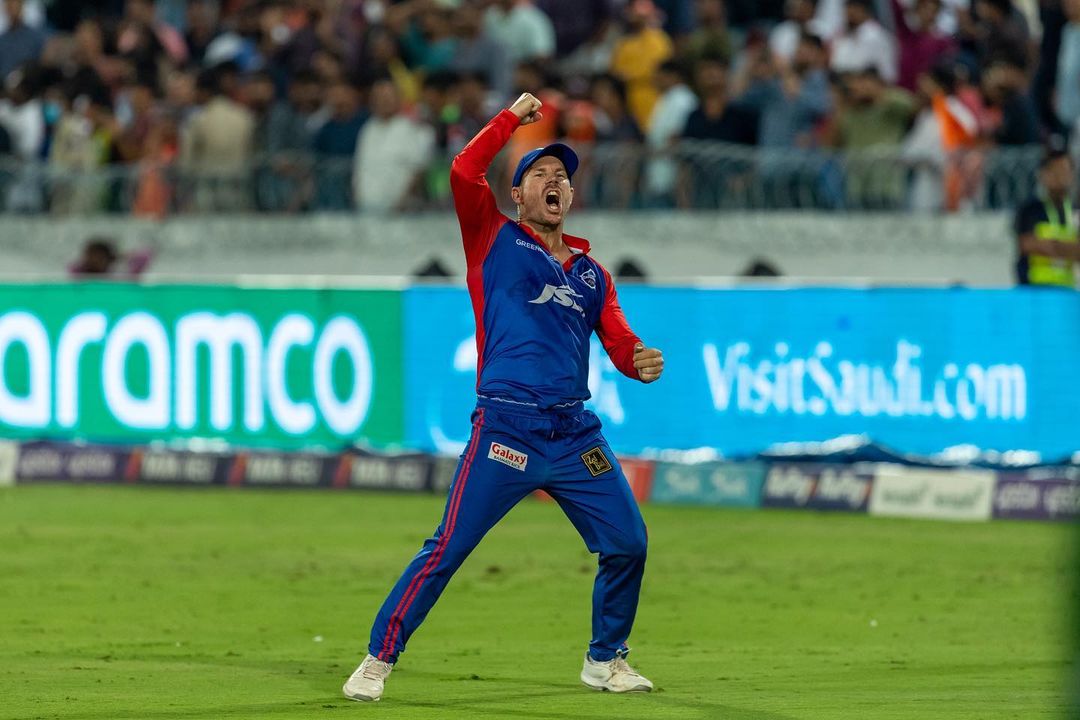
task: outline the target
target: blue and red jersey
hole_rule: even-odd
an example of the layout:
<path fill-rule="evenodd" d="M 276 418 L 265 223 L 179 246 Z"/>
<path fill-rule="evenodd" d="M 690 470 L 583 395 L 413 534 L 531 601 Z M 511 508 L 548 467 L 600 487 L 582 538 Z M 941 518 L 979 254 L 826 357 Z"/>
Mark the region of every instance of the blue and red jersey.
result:
<path fill-rule="evenodd" d="M 634 347 L 640 340 L 629 327 L 617 299 L 614 283 L 608 271 L 589 255 L 590 245 L 585 239 L 564 234 L 562 239 L 574 254 L 563 264 L 558 261 L 531 229 L 502 215 L 485 177 L 487 168 L 521 122 L 510 110 L 503 110 L 477 134 L 455 159 L 451 169 L 451 185 L 468 267 L 467 280 L 477 327 L 478 374 L 477 393 L 483 397 L 530 405 L 543 409 L 570 406 L 589 399 L 588 374 L 590 337 L 595 331 L 616 368 L 628 377 L 639 379 L 633 364 Z"/>

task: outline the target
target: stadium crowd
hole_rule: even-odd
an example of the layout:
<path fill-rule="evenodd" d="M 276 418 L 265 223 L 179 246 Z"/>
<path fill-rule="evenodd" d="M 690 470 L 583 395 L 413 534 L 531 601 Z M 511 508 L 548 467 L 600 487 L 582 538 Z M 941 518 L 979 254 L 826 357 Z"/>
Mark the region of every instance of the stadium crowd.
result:
<path fill-rule="evenodd" d="M 445 205 L 449 194 L 446 165 L 483 123 L 525 89 L 544 101 L 544 120 L 515 133 L 510 155 L 561 137 L 582 148 L 586 160 L 581 203 L 617 207 L 715 207 L 750 174 L 784 204 L 798 206 L 800 188 L 811 187 L 810 205 L 957 210 L 983 195 L 995 148 L 1066 142 L 1080 122 L 1080 0 L 538 0 L 90 0 L 4 0 L 0 21 L 0 150 L 5 210 L 56 213 L 119 211 L 154 217 L 174 212 L 252 209 L 289 212 L 351 209 L 383 213 Z"/>

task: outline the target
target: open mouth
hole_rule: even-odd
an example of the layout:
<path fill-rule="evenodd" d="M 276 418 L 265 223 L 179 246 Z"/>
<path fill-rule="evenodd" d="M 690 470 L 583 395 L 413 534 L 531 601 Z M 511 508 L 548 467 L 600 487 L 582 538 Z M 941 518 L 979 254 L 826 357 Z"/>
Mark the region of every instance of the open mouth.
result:
<path fill-rule="evenodd" d="M 548 191 L 545 196 L 545 202 L 549 210 L 557 213 L 561 207 L 561 199 L 559 193 L 555 191 Z"/>

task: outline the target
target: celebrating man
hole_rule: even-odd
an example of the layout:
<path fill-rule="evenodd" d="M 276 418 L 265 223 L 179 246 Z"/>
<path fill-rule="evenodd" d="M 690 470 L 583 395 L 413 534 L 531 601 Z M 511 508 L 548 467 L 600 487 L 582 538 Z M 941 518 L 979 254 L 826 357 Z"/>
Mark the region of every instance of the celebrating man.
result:
<path fill-rule="evenodd" d="M 618 462 L 601 433 L 599 419 L 582 405 L 589 396 L 587 385 L 590 336 L 595 331 L 615 366 L 624 374 L 647 383 L 660 378 L 664 363 L 660 350 L 646 349 L 625 321 L 610 274 L 589 255 L 589 242 L 563 233 L 563 223 L 575 195 L 570 181 L 579 164 L 574 150 L 559 142 L 524 154 L 517 167 L 510 192 L 518 214 L 516 222 L 502 215 L 485 177 L 487 168 L 517 127 L 541 120 L 541 102 L 528 92 L 487 124 L 456 158 L 451 169 L 451 183 L 468 266 L 467 281 L 476 320 L 478 361 L 477 401 L 470 438 L 450 488 L 442 522 L 399 579 L 374 620 L 367 656 L 342 688 L 348 698 L 364 701 L 378 701 L 395 662 L 453 574 L 489 529 L 526 495 L 542 488 L 555 499 L 600 561 L 593 594 L 592 636 L 580 678 L 590 688 L 615 692 L 650 691 L 653 684 L 626 664 L 627 640 L 634 620 L 646 556 L 646 527 Z"/>

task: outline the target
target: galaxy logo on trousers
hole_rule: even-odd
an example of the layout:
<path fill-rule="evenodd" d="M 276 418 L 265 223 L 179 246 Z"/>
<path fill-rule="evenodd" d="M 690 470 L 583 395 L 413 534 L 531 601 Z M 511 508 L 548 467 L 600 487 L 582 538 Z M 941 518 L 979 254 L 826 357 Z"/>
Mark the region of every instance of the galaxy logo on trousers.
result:
<path fill-rule="evenodd" d="M 526 467 L 528 459 L 528 455 L 496 442 L 492 442 L 489 449 L 488 458 L 496 461 L 520 471 L 524 471 Z"/>

